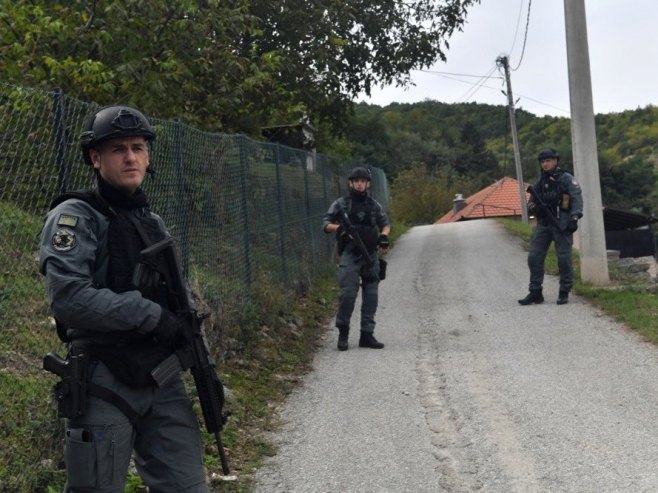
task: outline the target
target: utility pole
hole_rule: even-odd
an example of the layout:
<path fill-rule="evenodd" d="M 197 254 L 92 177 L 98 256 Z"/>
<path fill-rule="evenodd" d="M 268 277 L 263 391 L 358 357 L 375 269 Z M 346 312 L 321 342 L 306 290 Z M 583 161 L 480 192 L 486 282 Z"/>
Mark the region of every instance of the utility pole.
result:
<path fill-rule="evenodd" d="M 584 205 L 583 216 L 578 232 L 580 237 L 581 280 L 596 286 L 601 286 L 609 283 L 609 276 L 605 238 L 594 116 L 584 0 L 564 0 L 566 37 L 571 115 L 571 125 L 574 172 L 582 187 Z"/>
<path fill-rule="evenodd" d="M 508 104 L 515 161 L 517 179 L 519 187 L 519 193 L 522 221 L 524 224 L 528 224 L 528 213 L 526 199 L 525 183 L 523 178 L 523 174 L 520 153 L 517 130 L 515 118 L 515 113 L 509 69 L 509 65 L 507 56 L 501 56 L 496 59 L 497 67 L 503 66 L 505 73 L 506 83 L 507 89 L 506 94 L 508 98 Z"/>

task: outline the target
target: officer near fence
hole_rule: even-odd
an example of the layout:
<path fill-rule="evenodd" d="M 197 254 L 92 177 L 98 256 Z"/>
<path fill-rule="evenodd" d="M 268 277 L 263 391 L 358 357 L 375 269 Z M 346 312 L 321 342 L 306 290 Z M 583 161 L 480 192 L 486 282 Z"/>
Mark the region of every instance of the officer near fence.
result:
<path fill-rule="evenodd" d="M 207 492 L 201 434 L 197 418 L 178 371 L 165 382 L 154 382 L 152 371 L 164 360 L 186 344 L 185 322 L 168 309 L 168 301 L 160 283 L 143 286 L 132 277 L 141 252 L 146 246 L 169 237 L 162 219 L 150 211 L 147 197 L 140 185 L 150 170 L 149 152 L 156 133 L 141 111 L 125 106 L 109 106 L 94 112 L 84 123 L 81 139 L 82 158 L 95 172 L 96 183 L 93 190 L 67 193 L 55 199 L 45 221 L 40 248 L 40 271 L 45 277 L 47 295 L 60 338 L 67 343 L 66 392 L 59 387 L 60 415 L 65 416 L 65 459 L 67 470 L 66 492 L 123 492 L 132 453 L 137 471 L 152 492 Z"/>
<path fill-rule="evenodd" d="M 583 202 L 581 188 L 573 176 L 559 167 L 559 155 L 553 148 L 547 148 L 538 153 L 538 160 L 542 170 L 540 179 L 533 187 L 528 189 L 531 195 L 528 205 L 528 212 L 536 216 L 537 222 L 532 236 L 527 260 L 530 272 L 529 292 L 526 297 L 517 301 L 522 305 L 544 302 L 542 287 L 544 277 L 544 263 L 551 242 L 555 243 L 559 272 L 559 292 L 557 300 L 558 305 L 566 304 L 574 282 L 572 258 L 573 233 L 578 229 L 578 220 L 583 216 Z"/>
<path fill-rule="evenodd" d="M 355 167 L 348 176 L 349 194 L 334 201 L 323 218 L 323 229 L 325 233 L 336 233 L 340 259 L 338 276 L 339 284 L 339 306 L 336 318 L 336 326 L 339 332 L 337 348 L 342 351 L 347 350 L 351 319 L 360 286 L 362 294 L 359 347 L 380 349 L 385 346 L 374 337 L 375 317 L 378 304 L 378 288 L 385 272 L 385 262 L 377 256 L 378 249 L 385 253 L 389 247 L 390 224 L 381 204 L 371 197 L 368 192 L 371 184 L 371 172 L 363 167 Z"/>

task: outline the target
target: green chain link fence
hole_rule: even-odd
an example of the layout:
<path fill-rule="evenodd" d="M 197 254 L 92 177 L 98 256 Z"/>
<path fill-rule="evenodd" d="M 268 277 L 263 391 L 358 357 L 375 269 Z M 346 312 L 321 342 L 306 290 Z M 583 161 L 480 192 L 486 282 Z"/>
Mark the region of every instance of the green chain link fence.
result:
<path fill-rule="evenodd" d="M 257 142 L 242 135 L 227 135 L 202 131 L 175 120 L 150 119 L 158 135 L 151 151 L 151 163 L 157 172 L 143 184 L 153 210 L 162 216 L 176 240 L 186 275 L 213 316 L 206 328 L 213 347 L 225 349 L 224 332 L 238 332 L 247 308 L 255 302 L 260 285 L 275 286 L 289 298 L 304 291 L 316 276 L 327 269 L 334 253 L 334 239 L 321 231 L 322 217 L 332 200 L 346 192 L 346 166 L 330 161 L 329 157 L 277 144 Z M 0 422 L 0 491 L 29 491 L 41 484 L 38 471 L 58 470 L 43 463 L 60 444 L 43 443 L 42 455 L 28 456 L 40 448 L 27 446 L 22 451 L 8 445 L 9 436 L 24 435 L 24 442 L 34 444 L 59 434 L 60 425 L 51 402 L 42 392 L 53 382 L 40 369 L 43 354 L 59 347 L 44 295 L 43 280 L 38 272 L 39 233 L 51 201 L 62 191 L 90 188 L 94 173 L 82 162 L 78 142 L 82 121 L 99 106 L 71 98 L 57 91 L 42 91 L 0 82 L 0 335 L 0 395 L 5 416 Z M 388 187 L 383 170 L 373 168 L 373 195 L 388 209 Z M 23 471 L 12 471 L 12 464 L 39 463 L 26 483 L 22 483 Z"/>
<path fill-rule="evenodd" d="M 333 239 L 320 231 L 321 219 L 330 202 L 346 190 L 345 168 L 332 164 L 326 156 L 275 144 L 257 142 L 244 136 L 204 132 L 177 121 L 151 119 L 158 136 L 151 152 L 151 162 L 157 173 L 144 184 L 153 210 L 162 216 L 178 243 L 184 269 L 201 268 L 221 280 L 223 294 L 238 293 L 242 299 L 249 294 L 260 273 L 265 271 L 287 291 L 302 292 L 319 268 L 325 265 L 332 255 Z M 58 92 L 46 92 L 0 83 L 0 224 L 1 306 L 10 306 L 34 287 L 24 285 L 27 279 L 38 281 L 34 259 L 37 251 L 39 228 L 52 199 L 64 191 L 89 187 L 94 179 L 91 170 L 82 163 L 77 141 L 83 118 L 98 107 L 68 97 Z M 387 208 L 388 190 L 384 173 L 376 167 L 373 171 L 373 195 Z"/>

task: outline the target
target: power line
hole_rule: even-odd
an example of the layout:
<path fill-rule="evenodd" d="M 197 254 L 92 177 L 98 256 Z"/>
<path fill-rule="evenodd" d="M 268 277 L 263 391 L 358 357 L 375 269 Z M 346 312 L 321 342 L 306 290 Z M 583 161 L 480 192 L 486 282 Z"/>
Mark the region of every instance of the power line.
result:
<path fill-rule="evenodd" d="M 481 77 L 475 84 L 458 99 L 458 101 L 467 100 L 474 96 L 475 94 L 484 84 L 491 76 L 491 74 L 498 68 L 494 65 L 491 69 L 486 75 Z"/>
<path fill-rule="evenodd" d="M 523 46 L 521 56 L 519 62 L 516 67 L 511 69 L 512 71 L 516 71 L 520 66 L 523 59 L 524 54 L 526 46 L 528 31 L 530 16 L 532 0 L 528 0 L 528 7 L 526 23 Z"/>
<path fill-rule="evenodd" d="M 512 53 L 515 46 L 516 41 L 518 33 L 522 11 L 523 11 L 523 1 L 520 2 L 519 12 L 517 18 L 517 22 L 516 24 L 514 36 L 511 48 L 510 47 L 509 53 Z"/>
<path fill-rule="evenodd" d="M 481 78 L 485 76 L 481 75 L 476 75 L 468 74 L 454 73 L 438 71 L 426 70 L 417 70 L 417 71 L 425 73 L 440 75 L 450 75 L 457 76 L 470 77 L 474 77 Z M 502 77 L 499 78 L 502 80 Z"/>
<path fill-rule="evenodd" d="M 462 80 L 448 75 L 456 75 L 464 77 L 476 77 L 480 79 L 486 78 L 486 80 L 493 79 L 505 80 L 503 76 L 495 77 L 490 76 L 492 71 L 484 75 L 479 75 L 461 74 L 446 72 L 423 70 L 417 70 L 421 72 L 439 76 L 449 80 L 455 81 L 464 84 L 471 85 L 471 90 L 476 86 L 478 86 L 478 90 L 483 87 L 491 90 L 500 91 L 500 87 L 492 87 L 478 81 L 475 84 L 471 81 Z M 529 100 L 541 105 L 552 108 L 569 115 L 570 111 L 564 109 L 541 101 L 517 92 L 518 97 Z"/>

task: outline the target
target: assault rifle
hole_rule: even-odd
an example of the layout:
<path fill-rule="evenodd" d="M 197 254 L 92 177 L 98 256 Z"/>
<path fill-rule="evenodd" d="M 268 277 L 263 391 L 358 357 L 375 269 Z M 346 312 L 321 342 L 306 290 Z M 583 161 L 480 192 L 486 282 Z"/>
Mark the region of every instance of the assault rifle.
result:
<path fill-rule="evenodd" d="M 368 271 L 372 273 L 377 280 L 382 280 L 379 275 L 377 275 L 373 268 L 375 261 L 370 254 L 362 239 L 355 228 L 343 206 L 338 202 L 336 202 L 336 210 L 338 213 L 338 222 L 345 230 L 347 234 L 351 237 L 365 262 Z"/>
<path fill-rule="evenodd" d="M 533 199 L 534 203 L 538 206 L 539 210 L 543 213 L 543 215 L 547 216 L 553 224 L 563 236 L 565 234 L 560 225 L 558 220 L 543 200 L 539 196 L 535 190 L 533 186 L 528 186 L 526 190 L 530 194 Z"/>
<path fill-rule="evenodd" d="M 220 433 L 227 419 L 227 415 L 223 414 L 224 396 L 223 384 L 218 377 L 201 324 L 205 317 L 198 314 L 191 304 L 175 250 L 173 238 L 169 237 L 139 252 L 140 260 L 135 273 L 135 282 L 139 283 L 140 276 L 147 278 L 152 274 L 153 262 L 156 256 L 162 252 L 167 269 L 163 269 L 167 274 L 166 282 L 173 305 L 172 309 L 180 318 L 185 320 L 190 332 L 186 338 L 190 342 L 155 368 L 151 373 L 157 384 L 163 384 L 173 375 L 184 369 L 190 369 L 195 383 L 207 431 L 214 434 L 224 476 L 228 476 L 229 468 Z"/>

